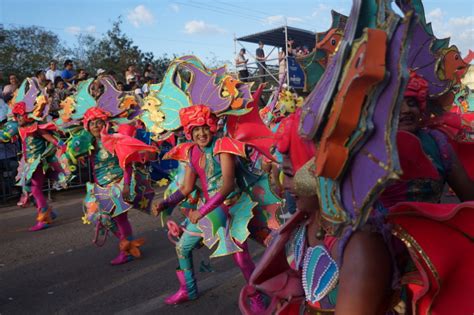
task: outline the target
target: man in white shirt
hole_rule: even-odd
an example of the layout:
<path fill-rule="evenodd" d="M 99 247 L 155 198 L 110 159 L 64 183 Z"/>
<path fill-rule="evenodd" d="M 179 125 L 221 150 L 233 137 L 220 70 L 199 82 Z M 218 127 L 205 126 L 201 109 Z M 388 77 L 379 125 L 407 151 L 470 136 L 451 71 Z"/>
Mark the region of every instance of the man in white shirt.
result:
<path fill-rule="evenodd" d="M 238 54 L 236 55 L 235 60 L 236 69 L 238 70 L 239 74 L 239 80 L 243 82 L 248 82 L 249 73 L 247 67 L 247 65 L 248 59 L 245 58 L 245 54 L 246 52 L 245 48 L 242 48 Z"/>
<path fill-rule="evenodd" d="M 57 69 L 57 62 L 54 60 L 53 59 L 50 63 L 50 70 L 49 68 L 46 72 L 46 79 L 49 80 L 54 83 L 56 77 L 61 77 L 61 71 Z"/>

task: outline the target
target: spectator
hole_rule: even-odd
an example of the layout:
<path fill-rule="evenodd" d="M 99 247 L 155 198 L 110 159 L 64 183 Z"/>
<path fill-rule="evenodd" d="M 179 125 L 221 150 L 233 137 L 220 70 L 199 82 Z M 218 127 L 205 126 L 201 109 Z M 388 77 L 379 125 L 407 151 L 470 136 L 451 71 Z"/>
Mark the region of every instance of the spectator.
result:
<path fill-rule="evenodd" d="M 150 85 L 153 84 L 153 78 L 149 77 L 144 77 L 144 84 L 142 86 L 142 90 L 144 97 L 148 96 L 148 95 L 150 91 Z"/>
<path fill-rule="evenodd" d="M 45 94 L 46 94 L 49 106 L 49 110 L 48 114 L 53 118 L 57 118 L 58 116 L 57 112 L 59 109 L 59 105 L 55 98 L 55 87 L 54 83 L 50 80 L 46 79 L 45 82 Z"/>
<path fill-rule="evenodd" d="M 19 86 L 17 77 L 13 74 L 10 74 L 9 77 L 9 84 L 4 87 L 3 90 L 3 97 L 5 102 L 7 102 L 12 98 L 14 93 L 18 88 Z"/>
<path fill-rule="evenodd" d="M 117 83 L 117 89 L 120 91 L 125 91 L 125 84 L 123 82 L 119 81 Z"/>
<path fill-rule="evenodd" d="M 46 82 L 47 80 L 45 75 L 45 71 L 43 70 L 39 70 L 35 72 L 35 76 L 37 79 L 40 86 L 41 87 L 45 87 L 47 82 Z"/>
<path fill-rule="evenodd" d="M 287 61 L 286 54 L 284 49 L 282 49 L 279 53 L 278 57 L 279 63 L 279 82 L 284 82 L 284 77 L 286 76 L 287 68 Z"/>
<path fill-rule="evenodd" d="M 104 92 L 104 87 L 101 83 L 99 79 L 97 79 L 91 84 L 90 89 L 91 95 L 97 100 Z"/>
<path fill-rule="evenodd" d="M 130 81 L 129 88 L 129 90 L 134 92 L 135 94 L 135 95 L 143 97 L 142 89 L 141 89 L 136 81 Z"/>
<path fill-rule="evenodd" d="M 80 82 L 88 79 L 89 74 L 83 69 L 78 69 L 78 73 L 77 74 L 76 79 L 73 83 L 77 85 Z"/>
<path fill-rule="evenodd" d="M 59 103 L 65 99 L 66 99 L 66 97 L 71 95 L 73 93 L 68 89 L 67 88 L 65 82 L 60 78 L 56 78 L 55 85 L 55 96 L 58 100 Z"/>
<path fill-rule="evenodd" d="M 45 86 L 45 90 L 48 97 L 52 96 L 55 90 L 55 86 L 53 81 L 46 79 L 44 82 Z"/>
<path fill-rule="evenodd" d="M 145 66 L 143 74 L 143 78 L 150 78 L 154 81 L 151 83 L 155 83 L 157 79 L 157 77 L 156 73 L 153 68 L 153 65 L 149 63 L 148 62 Z"/>
<path fill-rule="evenodd" d="M 265 64 L 266 59 L 264 49 L 263 51 L 264 43 L 260 41 L 259 42 L 259 46 L 256 51 L 256 58 L 258 62 L 257 64 L 258 70 L 258 75 L 260 76 L 260 80 L 263 84 L 265 81 L 265 76 L 266 72 L 265 67 L 266 69 L 266 62 Z"/>
<path fill-rule="evenodd" d="M 46 72 L 46 79 L 52 81 L 50 82 L 55 82 L 56 77 L 61 77 L 61 71 L 57 69 L 57 61 L 53 60 L 50 63 L 50 67 Z"/>
<path fill-rule="evenodd" d="M 131 64 L 132 65 L 129 65 L 126 72 L 125 73 L 126 84 L 131 85 L 131 81 L 138 82 L 139 78 L 139 75 L 136 70 L 135 65 Z"/>
<path fill-rule="evenodd" d="M 289 39 L 288 37 L 287 46 L 288 56 L 290 57 L 296 55 L 295 43 L 293 39 L 290 37 Z"/>
<path fill-rule="evenodd" d="M 96 72 L 96 77 L 98 77 L 106 75 L 106 70 L 105 70 L 101 68 L 99 68 Z"/>
<path fill-rule="evenodd" d="M 239 80 L 243 82 L 248 82 L 249 72 L 248 73 L 247 65 L 248 59 L 245 58 L 246 49 L 242 48 L 236 56 L 235 59 L 236 70 L 237 69 L 239 73 Z"/>
<path fill-rule="evenodd" d="M 73 69 L 73 61 L 68 59 L 64 63 L 64 69 L 61 74 L 62 79 L 67 83 L 71 85 L 76 78 L 76 74 L 74 70 Z"/>

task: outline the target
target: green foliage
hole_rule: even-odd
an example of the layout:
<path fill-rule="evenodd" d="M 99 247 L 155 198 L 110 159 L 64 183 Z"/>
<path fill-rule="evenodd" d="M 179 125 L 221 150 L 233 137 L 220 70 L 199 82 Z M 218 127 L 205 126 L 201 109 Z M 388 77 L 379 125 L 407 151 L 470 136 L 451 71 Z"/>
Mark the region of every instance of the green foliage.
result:
<path fill-rule="evenodd" d="M 5 77 L 11 73 L 16 74 L 20 81 L 27 76 L 32 76 L 36 70 L 44 69 L 49 65 L 49 61 L 54 58 L 61 58 L 69 51 L 61 42 L 58 36 L 52 32 L 35 26 L 23 27 L 14 27 L 7 30 L 0 24 L 0 68 Z"/>
<path fill-rule="evenodd" d="M 115 72 L 115 76 L 117 80 L 125 81 L 124 72 L 130 64 L 135 64 L 138 70 L 142 70 L 147 63 L 152 63 L 160 81 L 162 78 L 171 60 L 166 55 L 156 60 L 152 52 L 143 52 L 139 47 L 134 44 L 133 39 L 129 38 L 121 29 L 122 20 L 120 16 L 112 25 L 112 28 L 101 38 L 96 38 L 90 35 L 82 35 L 78 36 L 78 45 L 74 50 L 74 57 L 81 65 L 92 73 L 100 68 Z"/>
<path fill-rule="evenodd" d="M 102 37 L 95 37 L 89 34 L 78 34 L 76 45 L 72 48 L 64 45 L 55 33 L 36 26 L 4 28 L 0 23 L 0 70 L 5 81 L 9 73 L 15 73 L 20 81 L 28 76 L 32 76 L 36 70 L 48 68 L 50 59 L 59 60 L 58 69 L 62 70 L 62 62 L 66 59 L 72 59 L 75 63 L 76 68 L 84 68 L 93 76 L 99 68 L 109 71 L 114 71 L 116 79 L 124 81 L 124 73 L 129 64 L 135 64 L 137 69 L 141 73 L 146 63 L 152 63 L 158 80 L 162 79 L 170 62 L 175 56 L 170 57 L 166 55 L 157 58 L 150 52 L 144 52 L 121 30 L 122 20 L 120 16 Z"/>

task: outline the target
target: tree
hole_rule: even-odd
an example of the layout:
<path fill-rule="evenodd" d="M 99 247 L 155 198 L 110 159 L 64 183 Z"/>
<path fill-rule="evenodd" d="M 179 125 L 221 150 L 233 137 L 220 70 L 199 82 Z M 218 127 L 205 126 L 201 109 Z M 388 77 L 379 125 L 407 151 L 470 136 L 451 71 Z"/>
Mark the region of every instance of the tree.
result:
<path fill-rule="evenodd" d="M 143 69 L 148 62 L 153 65 L 160 81 L 172 59 L 165 55 L 159 58 L 155 58 L 152 52 L 143 52 L 121 29 L 122 20 L 120 17 L 112 24 L 112 28 L 101 37 L 97 38 L 89 34 L 80 34 L 77 38 L 77 44 L 72 49 L 62 44 L 58 36 L 52 32 L 36 26 L 22 27 L 14 27 L 6 30 L 0 23 L 0 69 L 4 76 L 12 73 L 16 74 L 20 81 L 26 77 L 34 75 L 35 71 L 47 68 L 51 59 L 57 59 L 60 63 L 66 59 L 72 59 L 78 67 L 82 68 L 94 75 L 99 68 L 115 72 L 116 80 L 124 80 L 124 73 L 129 64 L 135 64 L 138 69 Z"/>
<path fill-rule="evenodd" d="M 0 24 L 0 68 L 4 74 L 14 73 L 21 80 L 28 76 L 32 76 L 38 70 L 47 68 L 51 59 L 61 59 L 66 55 L 68 50 L 61 42 L 58 36 L 52 32 L 47 31 L 42 28 L 34 26 L 24 27 L 14 27 L 10 29 L 6 29 Z"/>
<path fill-rule="evenodd" d="M 84 42 L 79 45 L 83 49 L 86 47 L 82 54 L 89 63 L 96 69 L 102 68 L 108 71 L 115 71 L 117 80 L 123 80 L 125 71 L 129 65 L 133 64 L 142 69 L 146 63 L 152 63 L 157 73 L 162 75 L 168 66 L 170 59 L 165 56 L 156 60 L 152 52 L 142 52 L 140 48 L 134 44 L 133 40 L 126 35 L 121 29 L 122 20 L 120 16 L 113 24 L 111 29 L 101 39 L 95 40 L 86 37 L 78 38 Z"/>

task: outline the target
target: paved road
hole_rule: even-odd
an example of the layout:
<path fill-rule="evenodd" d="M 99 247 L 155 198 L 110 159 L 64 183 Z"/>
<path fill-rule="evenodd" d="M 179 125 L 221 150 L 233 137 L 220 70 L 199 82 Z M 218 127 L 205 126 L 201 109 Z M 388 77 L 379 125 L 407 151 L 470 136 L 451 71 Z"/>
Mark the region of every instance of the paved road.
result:
<path fill-rule="evenodd" d="M 238 293 L 244 282 L 239 270 L 234 266 L 231 257 L 225 257 L 212 260 L 212 266 L 215 272 L 197 273 L 200 296 L 198 300 L 178 306 L 168 306 L 163 303 L 163 298 L 176 290 L 178 285 L 174 273 L 177 265 L 174 248 L 167 238 L 165 231 L 156 219 L 136 211 L 131 211 L 129 216 L 136 236 L 146 238 L 147 242 L 143 248 L 143 258 L 121 266 L 110 266 L 109 261 L 116 256 L 118 243 L 114 237 L 109 238 L 105 246 L 99 248 L 92 244 L 93 227 L 81 223 L 82 210 L 81 201 L 84 191 L 79 189 L 54 194 L 52 205 L 59 216 L 52 228 L 42 231 L 33 233 L 26 230 L 34 223 L 35 211 L 32 207 L 24 209 L 14 206 L 0 207 L 0 314 L 95 314 L 131 314 L 239 314 L 237 302 Z M 194 260 L 196 266 L 209 255 L 209 251 L 203 247 L 195 255 Z M 262 253 L 263 249 L 253 242 L 250 246 L 253 254 L 258 255 Z"/>

